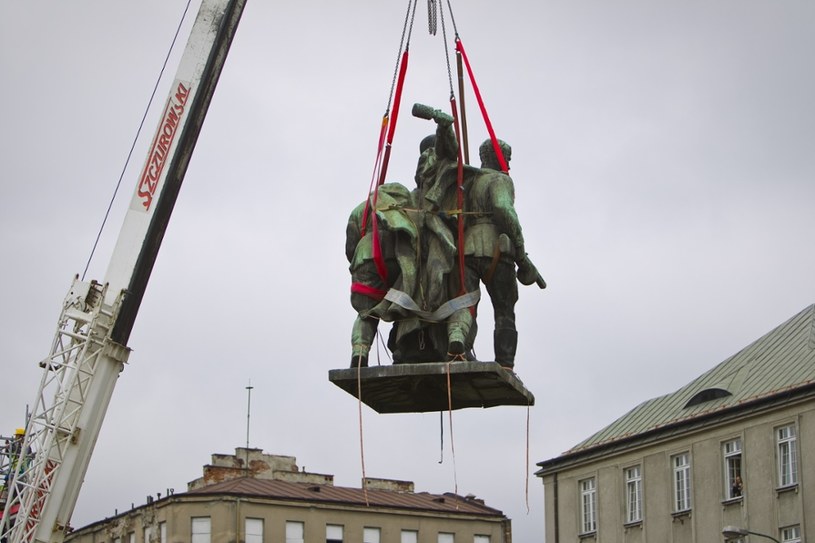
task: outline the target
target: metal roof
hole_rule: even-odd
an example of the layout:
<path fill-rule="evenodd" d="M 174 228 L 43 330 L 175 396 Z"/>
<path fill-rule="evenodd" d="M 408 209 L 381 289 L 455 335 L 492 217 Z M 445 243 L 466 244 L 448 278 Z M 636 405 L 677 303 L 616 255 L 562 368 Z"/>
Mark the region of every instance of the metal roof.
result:
<path fill-rule="evenodd" d="M 645 401 L 606 427 L 564 453 L 559 457 L 538 465 L 556 463 L 561 459 L 667 427 L 692 423 L 716 413 L 747 406 L 761 400 L 807 388 L 815 383 L 815 303 L 735 354 L 673 393 Z"/>
<path fill-rule="evenodd" d="M 503 517 L 503 513 L 499 510 L 486 506 L 482 500 L 469 496 L 465 497 L 451 493 L 439 494 L 390 491 L 391 490 L 368 489 L 367 494 L 363 489 L 328 485 L 253 478 L 247 477 L 216 483 L 187 492 L 183 495 L 237 495 L 280 500 L 343 505 L 379 507 L 439 513 Z M 175 494 L 176 499 L 180 494 Z"/>

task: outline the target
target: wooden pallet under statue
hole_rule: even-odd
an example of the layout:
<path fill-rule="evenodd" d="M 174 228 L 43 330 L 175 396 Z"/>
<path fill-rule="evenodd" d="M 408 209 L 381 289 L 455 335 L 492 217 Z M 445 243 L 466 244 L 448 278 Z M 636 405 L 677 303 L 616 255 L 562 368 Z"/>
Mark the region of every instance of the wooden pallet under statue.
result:
<path fill-rule="evenodd" d="M 401 413 L 442 411 L 476 407 L 483 408 L 507 405 L 534 406 L 534 396 L 514 373 L 506 370 L 495 362 L 454 361 L 386 365 L 369 367 L 329 370 L 329 380 L 379 413 Z"/>

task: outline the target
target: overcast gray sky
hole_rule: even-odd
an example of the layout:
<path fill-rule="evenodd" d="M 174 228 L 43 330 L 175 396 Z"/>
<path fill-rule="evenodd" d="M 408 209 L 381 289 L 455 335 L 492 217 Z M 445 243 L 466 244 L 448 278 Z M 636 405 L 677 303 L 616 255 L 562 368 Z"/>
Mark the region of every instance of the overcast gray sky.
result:
<path fill-rule="evenodd" d="M 533 464 L 558 455 L 644 400 L 673 391 L 815 301 L 815 116 L 812 53 L 815 49 L 815 4 L 808 0 L 547 0 L 539 2 L 453 2 L 457 24 L 498 135 L 513 145 L 512 173 L 528 251 L 550 285 L 545 291 L 523 286 L 518 307 L 518 374 L 538 400 L 530 412 L 529 467 L 526 463 L 526 408 L 506 407 L 453 413 L 454 465 L 446 426 L 444 460 L 440 465 L 439 414 L 383 415 L 363 410 L 366 475 L 414 480 L 418 491 L 474 493 L 512 517 L 516 541 L 543 541 L 543 492 Z M 358 486 L 361 474 L 357 401 L 327 381 L 327 372 L 348 365 L 352 311 L 343 242 L 346 216 L 366 194 L 374 161 L 380 119 L 387 103 L 406 2 L 268 2 L 249 0 L 129 342 L 134 351 L 116 389 L 74 517 L 76 527 L 143 503 L 147 494 L 184 489 L 214 452 L 231 452 L 246 441 L 246 385 L 253 389 L 250 446 L 293 456 L 310 471 L 335 474 L 337 485 Z M 20 426 L 40 380 L 37 364 L 48 352 L 60 305 L 74 274 L 82 271 L 185 2 L 181 0 L 139 2 L 1 3 L 0 12 L 0 161 L 5 169 L 0 210 L 0 336 L 3 392 L 0 401 L 0 434 Z M 424 3 L 417 11 L 406 87 L 389 178 L 411 185 L 419 141 L 433 126 L 408 114 L 413 101 L 447 108 L 448 88 L 442 37 L 427 34 Z M 88 276 L 102 279 L 159 113 L 150 114 Z M 471 141 L 487 137 L 471 96 L 467 97 Z M 482 320 L 477 352 L 491 357 L 490 322 Z M 163 104 L 178 61 L 175 56 L 157 96 Z"/>

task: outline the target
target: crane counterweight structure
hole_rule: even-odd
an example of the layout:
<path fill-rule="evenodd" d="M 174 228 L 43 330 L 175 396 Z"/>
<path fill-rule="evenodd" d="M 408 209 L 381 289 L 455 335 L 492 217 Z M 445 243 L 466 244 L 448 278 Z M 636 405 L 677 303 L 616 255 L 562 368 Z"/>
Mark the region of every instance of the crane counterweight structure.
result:
<path fill-rule="evenodd" d="M 117 379 L 129 357 L 128 340 L 188 165 L 244 7 L 247 0 L 203 0 L 194 23 L 158 127 L 125 217 L 104 281 L 84 281 L 75 277 L 63 302 L 50 353 L 41 363 L 43 375 L 24 435 L 9 466 L 0 522 L 0 539 L 5 543 L 60 543 L 65 536 Z"/>

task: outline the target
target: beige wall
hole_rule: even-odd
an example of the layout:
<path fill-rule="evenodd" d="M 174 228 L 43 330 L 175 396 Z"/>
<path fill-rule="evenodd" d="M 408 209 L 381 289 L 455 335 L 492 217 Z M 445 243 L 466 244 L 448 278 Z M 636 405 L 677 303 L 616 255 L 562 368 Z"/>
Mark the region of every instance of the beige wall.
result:
<path fill-rule="evenodd" d="M 264 520 L 264 543 L 285 542 L 285 521 L 300 521 L 305 523 L 305 543 L 320 543 L 325 541 L 325 524 L 335 524 L 344 526 L 344 541 L 350 543 L 362 542 L 363 527 L 381 527 L 381 543 L 399 543 L 402 529 L 419 531 L 419 543 L 437 543 L 437 533 L 442 532 L 455 533 L 455 543 L 472 543 L 475 535 L 489 535 L 491 543 L 512 543 L 504 534 L 506 527 L 500 518 L 424 513 L 396 512 L 388 509 L 326 506 L 318 504 L 282 503 L 259 499 L 237 499 L 232 497 L 208 498 L 187 496 L 167 499 L 137 509 L 104 523 L 97 523 L 71 535 L 65 543 L 112 543 L 115 537 L 122 537 L 122 543 L 128 543 L 127 534 L 134 531 L 137 543 L 143 543 L 143 531 L 145 523 L 154 524 L 157 535 L 159 522 L 167 522 L 167 543 L 188 543 L 191 539 L 191 517 L 211 517 L 212 543 L 236 543 L 236 520 L 239 533 L 238 542 L 243 541 L 244 519 L 257 518 Z"/>
<path fill-rule="evenodd" d="M 809 525 L 815 531 L 815 459 L 811 451 L 815 450 L 815 399 L 725 424 L 714 424 L 690 434 L 677 435 L 646 447 L 631 448 L 589 463 L 573 466 L 558 473 L 544 476 L 547 543 L 580 541 L 579 526 L 580 514 L 578 481 L 594 476 L 597 480 L 598 528 L 594 537 L 582 538 L 586 543 L 641 542 L 649 541 L 680 542 L 723 541 L 721 530 L 724 525 L 738 525 L 779 538 L 779 527 L 800 524 L 802 536 Z M 776 428 L 792 422 L 797 424 L 799 485 L 789 490 L 777 490 Z M 692 510 L 688 515 L 674 515 L 671 456 L 684 451 L 691 452 Z M 744 494 L 741 500 L 725 501 L 723 443 L 735 437 L 742 438 L 742 461 L 744 480 Z M 623 470 L 635 464 L 641 464 L 644 497 L 643 523 L 625 526 L 625 484 Z M 560 537 L 556 539 L 555 503 L 558 504 L 557 528 Z"/>

